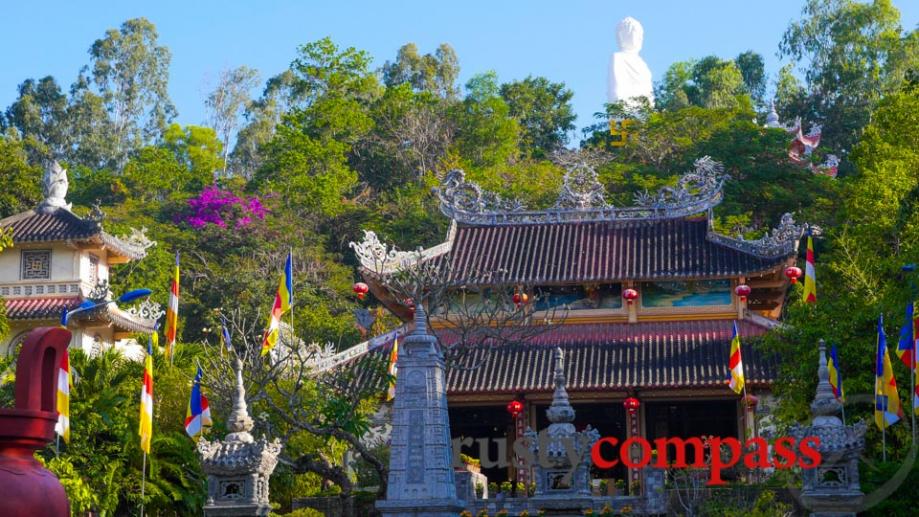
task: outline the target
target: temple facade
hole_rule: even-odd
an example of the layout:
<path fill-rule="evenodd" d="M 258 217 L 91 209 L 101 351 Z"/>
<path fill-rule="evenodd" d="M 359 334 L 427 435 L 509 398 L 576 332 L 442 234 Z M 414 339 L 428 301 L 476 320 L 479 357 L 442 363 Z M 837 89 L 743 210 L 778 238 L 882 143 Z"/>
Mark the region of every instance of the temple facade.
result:
<path fill-rule="evenodd" d="M 489 290 L 509 286 L 527 297 L 515 298 L 527 313 L 524 324 L 546 328 L 498 347 L 489 342 L 451 343 L 455 361 L 448 361 L 447 384 L 451 432 L 454 437 L 515 439 L 523 428 L 544 429 L 549 423 L 545 416 L 552 399 L 556 349 L 565 355 L 564 373 L 578 431 L 592 425 L 602 436 L 631 437 L 747 436 L 758 431 L 744 401 L 728 387 L 730 345 L 735 321 L 743 343 L 749 343 L 776 325 L 789 283 L 784 270 L 794 265 L 799 240 L 806 228 L 787 215 L 760 240 L 748 240 L 721 235 L 712 229 L 712 209 L 722 200 L 723 168 L 706 156 L 674 186 L 637 196 L 633 207 L 611 207 L 590 163 L 570 162 L 555 206 L 537 211 L 483 191 L 457 170 L 449 173 L 438 191 L 442 212 L 453 221 L 446 242 L 420 252 L 400 252 L 380 243 L 372 232 L 354 246 L 372 293 L 394 312 L 406 319 L 412 308 L 390 292 L 384 277 L 418 260 L 439 262 L 450 284 L 461 288 L 463 297 L 486 296 Z M 776 375 L 776 361 L 745 345 L 743 359 L 748 395 L 767 395 Z M 521 478 L 513 467 L 487 466 L 500 452 L 494 444 L 488 452 L 474 447 L 463 452 L 484 461 L 482 472 L 495 482 Z M 591 470 L 592 478 L 639 482 L 639 472 L 628 472 L 620 465 L 608 471 Z M 512 399 L 523 403 L 522 426 L 506 409 Z M 439 318 L 431 317 L 436 333 Z"/>
<path fill-rule="evenodd" d="M 44 179 L 45 199 L 36 208 L 0 220 L 0 231 L 11 232 L 13 246 L 0 252 L 0 293 L 5 303 L 11 332 L 0 343 L 0 352 L 8 353 L 14 350 L 33 328 L 59 324 L 62 311 L 75 309 L 87 300 L 95 302 L 113 299 L 108 287 L 112 266 L 142 259 L 152 244 L 142 233 L 134 230 L 130 237 L 116 237 L 103 230 L 101 210 L 95 209 L 86 217 L 77 216 L 66 201 L 67 173 L 55 162 L 46 171 Z M 125 310 L 112 303 L 74 317 L 68 326 L 73 335 L 71 345 L 90 353 L 125 340 L 135 333 L 150 333 L 162 312 L 150 302 L 145 302 L 138 307 Z"/>

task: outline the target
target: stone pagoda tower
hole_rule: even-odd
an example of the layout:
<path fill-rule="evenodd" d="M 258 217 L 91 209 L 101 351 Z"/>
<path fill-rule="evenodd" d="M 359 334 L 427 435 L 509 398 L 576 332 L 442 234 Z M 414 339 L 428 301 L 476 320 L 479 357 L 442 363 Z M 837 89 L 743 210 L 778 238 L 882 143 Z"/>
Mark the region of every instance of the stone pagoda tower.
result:
<path fill-rule="evenodd" d="M 592 506 L 589 475 L 590 463 L 590 449 L 600 437 L 599 432 L 588 425 L 584 431 L 578 432 L 574 425 L 575 411 L 571 405 L 566 388 L 565 363 L 564 351 L 556 347 L 554 377 L 555 389 L 552 402 L 546 412 L 550 425 L 544 430 L 537 433 L 529 428 L 525 434 L 531 451 L 538 460 L 535 467 L 535 495 L 532 500 L 538 507 L 553 508 L 580 508 Z M 582 460 L 576 465 L 572 465 L 566 447 L 573 446 Z"/>
<path fill-rule="evenodd" d="M 397 360 L 398 375 L 392 412 L 392 426 L 389 479 L 386 499 L 377 502 L 377 507 L 385 517 L 455 517 L 463 508 L 463 503 L 457 497 L 452 461 L 452 453 L 446 395 L 444 360 L 435 337 L 429 334 L 423 304 L 418 302 L 414 314 L 415 328 L 402 342 Z"/>
<path fill-rule="evenodd" d="M 820 438 L 819 450 L 823 460 L 818 468 L 803 470 L 803 488 L 800 501 L 811 511 L 810 517 L 854 517 L 865 496 L 860 488 L 858 467 L 859 457 L 865 446 L 866 423 L 862 422 L 852 425 L 844 425 L 838 416 L 842 406 L 835 397 L 829 381 L 825 342 L 819 341 L 819 355 L 818 384 L 815 398 L 810 407 L 814 416 L 812 425 L 792 427 L 790 434 L 799 440 L 815 436 Z"/>
<path fill-rule="evenodd" d="M 269 478 L 276 466 L 282 445 L 277 439 L 269 443 L 264 437 L 256 441 L 250 433 L 254 424 L 248 414 L 243 383 L 241 361 L 237 360 L 236 366 L 237 386 L 236 398 L 233 410 L 229 417 L 228 427 L 232 432 L 221 441 L 199 440 L 198 448 L 208 483 L 208 496 L 204 509 L 205 517 L 236 516 L 265 516 L 271 509 L 269 498 Z"/>

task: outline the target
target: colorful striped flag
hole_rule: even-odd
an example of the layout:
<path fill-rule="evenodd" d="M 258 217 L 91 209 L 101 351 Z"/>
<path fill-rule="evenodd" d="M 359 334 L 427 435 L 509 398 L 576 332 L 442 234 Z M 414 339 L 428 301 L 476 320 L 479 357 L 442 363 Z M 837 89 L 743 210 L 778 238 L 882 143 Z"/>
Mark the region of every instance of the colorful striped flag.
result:
<path fill-rule="evenodd" d="M 832 345 L 830 357 L 827 365 L 829 372 L 829 382 L 833 389 L 834 395 L 837 400 L 844 402 L 845 399 L 845 395 L 836 345 Z"/>
<path fill-rule="evenodd" d="M 388 373 L 391 377 L 387 393 L 387 401 L 393 400 L 395 393 L 395 377 L 397 374 L 398 342 L 398 338 L 395 338 L 392 347 L 389 358 Z"/>
<path fill-rule="evenodd" d="M 282 316 L 291 308 L 293 302 L 292 279 L 292 254 L 288 253 L 284 269 L 281 275 L 279 285 L 274 303 L 269 317 L 268 328 L 265 333 L 263 340 L 261 351 L 261 355 L 266 355 L 276 344 L 278 340 L 281 320 Z"/>
<path fill-rule="evenodd" d="M 165 355 L 171 361 L 173 357 L 177 335 L 178 323 L 178 315 L 180 284 L 179 255 L 177 250 L 175 257 L 175 264 L 174 275 L 170 283 L 170 289 L 167 309 L 166 312 L 166 323 L 164 332 L 166 340 L 166 348 Z"/>
<path fill-rule="evenodd" d="M 55 431 L 68 445 L 70 442 L 70 420 L 69 407 L 70 389 L 72 386 L 72 378 L 69 363 L 69 352 L 65 350 L 61 360 L 58 372 L 58 381 L 56 401 L 56 407 L 59 414 L 57 422 L 55 426 Z"/>
<path fill-rule="evenodd" d="M 875 402 L 875 421 L 881 431 L 900 420 L 902 412 L 892 365 L 887 351 L 886 336 L 883 326 L 883 315 L 881 315 L 878 322 L 878 329 L 876 365 Z"/>
<path fill-rule="evenodd" d="M 906 307 L 906 321 L 901 329 L 896 354 L 905 365 L 911 369 L 915 366 L 915 359 L 914 354 L 916 346 L 916 329 L 917 321 L 914 314 L 914 303 L 908 303 Z"/>
<path fill-rule="evenodd" d="M 139 427 L 140 445 L 145 454 L 149 454 L 153 431 L 153 360 L 152 358 L 154 342 L 158 340 L 155 331 L 150 339 L 144 365 L 143 382 L 141 393 Z"/>
<path fill-rule="evenodd" d="M 744 373 L 741 352 L 741 345 L 738 326 L 736 320 L 733 323 L 733 335 L 731 343 L 731 347 L 729 361 L 729 367 L 731 375 L 729 386 L 735 393 L 739 394 L 743 391 L 745 383 Z"/>
<path fill-rule="evenodd" d="M 208 401 L 202 392 L 200 384 L 203 374 L 202 370 L 199 366 L 193 383 L 185 421 L 185 428 L 188 435 L 196 442 L 197 442 L 205 430 L 210 427 L 212 423 Z"/>
<path fill-rule="evenodd" d="M 816 303 L 817 299 L 816 284 L 815 261 L 814 257 L 813 238 L 811 231 L 808 229 L 807 244 L 804 287 L 803 296 L 804 303 Z"/>

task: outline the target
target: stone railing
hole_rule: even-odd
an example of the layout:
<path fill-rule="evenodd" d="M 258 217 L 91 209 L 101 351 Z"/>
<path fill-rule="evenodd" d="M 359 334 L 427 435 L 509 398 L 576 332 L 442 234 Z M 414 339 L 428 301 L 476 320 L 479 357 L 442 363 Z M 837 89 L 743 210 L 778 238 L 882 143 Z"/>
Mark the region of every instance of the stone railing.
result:
<path fill-rule="evenodd" d="M 80 281 L 55 281 L 48 280 L 44 281 L 30 281 L 0 284 L 0 296 L 9 297 L 50 296 L 78 296 L 82 295 L 86 292 L 84 283 Z"/>

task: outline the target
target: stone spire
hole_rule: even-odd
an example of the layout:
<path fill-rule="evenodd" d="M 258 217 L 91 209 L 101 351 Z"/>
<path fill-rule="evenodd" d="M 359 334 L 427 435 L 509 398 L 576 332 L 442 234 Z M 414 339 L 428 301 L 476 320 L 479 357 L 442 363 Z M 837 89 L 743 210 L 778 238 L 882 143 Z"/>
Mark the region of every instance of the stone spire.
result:
<path fill-rule="evenodd" d="M 455 482 L 447 405 L 445 376 L 443 355 L 437 346 L 437 338 L 428 333 L 425 309 L 420 300 L 415 300 L 415 329 L 402 341 L 397 360 L 398 373 L 392 412 L 392 425 L 389 478 L 386 499 L 377 501 L 376 506 L 385 517 L 454 517 L 463 509 L 463 503 L 458 499 Z"/>
<path fill-rule="evenodd" d="M 855 517 L 865 497 L 860 488 L 858 464 L 861 453 L 864 449 L 866 426 L 864 421 L 845 426 L 837 415 L 843 406 L 836 399 L 829 381 L 825 341 L 819 340 L 818 381 L 815 397 L 811 405 L 813 417 L 812 424 L 808 426 L 795 425 L 789 430 L 789 434 L 799 440 L 819 438 L 817 447 L 823 460 L 818 468 L 802 469 L 803 485 L 800 499 L 804 506 L 811 511 L 811 517 Z"/>
<path fill-rule="evenodd" d="M 565 360 L 564 353 L 559 346 L 554 352 L 555 365 L 554 376 L 555 389 L 552 402 L 547 411 L 547 416 L 552 425 L 560 424 L 566 427 L 570 426 L 573 431 L 573 425 L 569 422 L 574 422 L 575 412 L 573 408 L 570 404 L 568 395 L 566 389 L 566 377 L 564 371 Z"/>
<path fill-rule="evenodd" d="M 196 444 L 202 461 L 202 468 L 208 479 L 208 496 L 203 510 L 206 517 L 253 515 L 261 516 L 268 515 L 271 509 L 269 498 L 269 478 L 277 464 L 277 459 L 282 447 L 280 441 L 276 439 L 270 442 L 263 437 L 255 440 L 250 433 L 254 423 L 248 414 L 242 375 L 243 363 L 238 357 L 235 364 L 236 390 L 234 404 L 227 423 L 230 433 L 222 440 L 209 441 L 203 438 Z"/>
<path fill-rule="evenodd" d="M 842 422 L 838 415 L 841 409 L 842 405 L 835 397 L 832 386 L 829 382 L 829 373 L 827 363 L 825 341 L 821 339 L 818 345 L 819 351 L 818 374 L 818 383 L 815 397 L 810 407 L 814 416 L 813 423 L 816 426 L 842 426 Z"/>
<path fill-rule="evenodd" d="M 253 427 L 253 421 L 248 414 L 242 372 L 242 361 L 237 357 L 235 364 L 235 370 L 237 382 L 236 389 L 236 393 L 233 410 L 228 418 L 228 427 L 231 433 L 227 435 L 226 440 L 250 443 L 254 440 L 250 432 Z"/>

